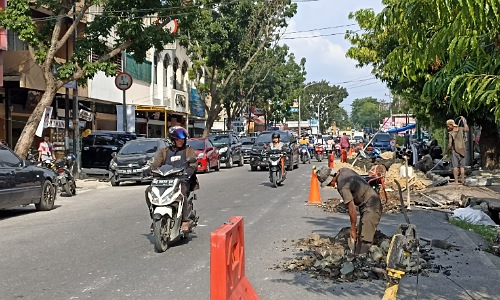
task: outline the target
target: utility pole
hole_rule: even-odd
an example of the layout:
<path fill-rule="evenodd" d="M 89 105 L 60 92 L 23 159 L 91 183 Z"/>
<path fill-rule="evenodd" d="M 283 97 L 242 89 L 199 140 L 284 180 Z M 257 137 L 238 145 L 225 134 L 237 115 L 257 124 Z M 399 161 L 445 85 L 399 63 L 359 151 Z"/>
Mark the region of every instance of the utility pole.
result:
<path fill-rule="evenodd" d="M 78 110 L 79 112 L 78 95 L 78 86 L 75 80 L 75 83 L 73 109 L 73 152 L 76 157 L 77 163 L 77 173 L 80 174 L 81 172 L 81 155 L 80 138 L 79 121 Z M 78 27 L 75 23 L 73 43 L 73 55 L 76 47 L 75 45 L 77 40 Z M 73 22 L 76 22 L 76 0 L 73 3 Z"/>
<path fill-rule="evenodd" d="M 308 87 L 320 83 L 318 82 L 314 82 L 304 86 L 304 87 L 301 92 L 299 96 L 298 111 L 298 135 L 300 138 L 301 134 L 301 95 L 304 90 Z"/>

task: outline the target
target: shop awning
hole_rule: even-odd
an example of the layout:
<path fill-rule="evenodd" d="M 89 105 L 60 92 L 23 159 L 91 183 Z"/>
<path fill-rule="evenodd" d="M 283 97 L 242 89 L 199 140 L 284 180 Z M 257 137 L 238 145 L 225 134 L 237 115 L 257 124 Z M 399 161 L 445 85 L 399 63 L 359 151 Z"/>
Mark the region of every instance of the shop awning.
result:
<path fill-rule="evenodd" d="M 397 128 L 395 128 L 387 130 L 387 133 L 396 133 L 403 132 L 408 130 L 413 129 L 416 127 L 416 124 L 410 124 L 408 125 L 403 127 Z"/>
<path fill-rule="evenodd" d="M 172 112 L 172 110 L 167 107 L 161 106 L 153 106 L 139 105 L 135 105 L 135 109 L 136 111 L 155 112 Z"/>

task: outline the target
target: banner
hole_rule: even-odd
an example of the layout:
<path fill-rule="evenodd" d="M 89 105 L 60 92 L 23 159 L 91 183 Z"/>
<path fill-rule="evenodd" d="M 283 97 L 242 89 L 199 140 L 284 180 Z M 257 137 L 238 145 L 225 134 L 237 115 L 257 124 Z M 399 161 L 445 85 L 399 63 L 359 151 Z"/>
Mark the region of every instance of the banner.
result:
<path fill-rule="evenodd" d="M 35 135 L 39 137 L 42 137 L 43 133 L 43 129 L 48 127 L 50 122 L 51 117 L 53 108 L 51 107 L 46 107 L 44 110 L 44 112 L 41 120 L 40 121 L 36 131 Z"/>
<path fill-rule="evenodd" d="M 198 117 L 205 117 L 205 109 L 204 104 L 199 94 L 198 93 L 197 89 L 193 88 L 191 88 L 190 97 L 190 103 L 191 115 Z"/>

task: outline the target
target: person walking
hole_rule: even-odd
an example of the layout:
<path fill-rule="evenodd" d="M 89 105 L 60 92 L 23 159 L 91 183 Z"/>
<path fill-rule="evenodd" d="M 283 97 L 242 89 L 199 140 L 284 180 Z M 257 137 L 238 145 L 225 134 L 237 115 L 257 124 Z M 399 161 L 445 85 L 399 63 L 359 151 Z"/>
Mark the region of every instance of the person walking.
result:
<path fill-rule="evenodd" d="M 348 209 L 351 226 L 350 237 L 350 244 L 354 246 L 354 252 L 357 254 L 363 254 L 368 252 L 373 242 L 374 236 L 382 214 L 382 204 L 378 195 L 375 191 L 361 176 L 351 169 L 345 168 L 341 168 L 336 173 L 333 169 L 323 166 L 316 173 L 322 188 L 327 186 L 336 187 L 345 204 L 347 205 Z M 360 225 L 358 229 L 356 222 L 357 219 L 356 207 L 360 213 Z"/>
<path fill-rule="evenodd" d="M 466 148 L 465 143 L 464 132 L 468 132 L 469 130 L 466 120 L 463 116 L 459 116 L 460 120 L 461 126 L 457 125 L 453 119 L 446 120 L 446 124 L 449 134 L 448 153 L 451 153 L 451 161 L 453 169 L 454 180 L 455 184 L 465 184 L 465 164 Z M 458 181 L 459 171 L 461 176 L 461 182 Z"/>

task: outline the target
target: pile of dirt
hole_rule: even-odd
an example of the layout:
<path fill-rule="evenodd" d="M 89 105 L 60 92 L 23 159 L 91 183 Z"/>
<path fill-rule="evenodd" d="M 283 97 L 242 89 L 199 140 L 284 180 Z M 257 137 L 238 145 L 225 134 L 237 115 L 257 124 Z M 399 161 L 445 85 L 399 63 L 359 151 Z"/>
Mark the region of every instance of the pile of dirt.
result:
<path fill-rule="evenodd" d="M 324 212 L 335 213 L 348 213 L 348 209 L 346 205 L 342 201 L 341 199 L 331 198 L 325 202 L 320 205 Z M 388 192 L 387 195 L 389 199 L 386 200 L 384 199 L 381 200 L 383 208 L 383 214 L 400 213 L 400 201 L 398 197 L 394 193 Z"/>
<path fill-rule="evenodd" d="M 373 244 L 368 255 L 351 255 L 347 242 L 350 234 L 350 227 L 345 227 L 334 237 L 323 237 L 315 233 L 310 236 L 299 241 L 295 246 L 301 250 L 300 255 L 296 258 L 277 265 L 278 268 L 294 272 L 305 272 L 309 274 L 314 278 L 329 279 L 338 282 L 349 282 L 359 280 L 386 279 L 386 258 L 388 250 L 390 246 L 391 237 L 385 235 L 379 231 L 376 232 Z M 412 253 L 403 263 L 406 268 L 406 274 L 415 274 L 420 271 L 435 268 L 433 262 L 434 256 L 425 249 L 421 249 L 420 252 Z"/>

